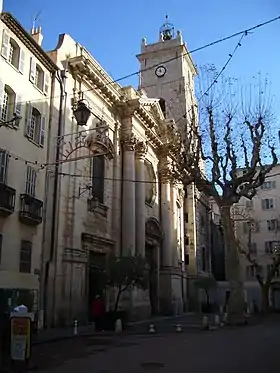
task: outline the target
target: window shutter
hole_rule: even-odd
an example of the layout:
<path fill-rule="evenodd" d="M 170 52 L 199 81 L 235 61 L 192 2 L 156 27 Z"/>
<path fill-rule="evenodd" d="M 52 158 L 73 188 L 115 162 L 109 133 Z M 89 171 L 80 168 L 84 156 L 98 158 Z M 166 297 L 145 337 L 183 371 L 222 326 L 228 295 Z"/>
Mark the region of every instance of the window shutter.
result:
<path fill-rule="evenodd" d="M 21 117 L 22 100 L 22 96 L 18 94 L 19 95 L 16 95 L 15 109 L 15 113 L 17 117 Z M 20 123 L 20 119 L 17 123 L 19 125 Z"/>
<path fill-rule="evenodd" d="M 36 69 L 36 63 L 35 59 L 31 57 L 30 62 L 30 71 L 29 80 L 33 83 L 35 83 Z"/>
<path fill-rule="evenodd" d="M 32 110 L 32 107 L 29 101 L 27 104 L 26 102 L 26 122 L 25 133 L 27 137 L 30 137 L 31 129 Z"/>
<path fill-rule="evenodd" d="M 31 195 L 29 196 L 34 196 L 35 194 L 36 183 L 36 179 L 37 175 L 36 174 L 36 170 L 29 166 L 27 167 L 26 176 L 26 194 Z"/>
<path fill-rule="evenodd" d="M 2 109 L 3 101 L 4 89 L 4 85 L 2 81 L 0 79 L 0 121 L 2 117 Z"/>
<path fill-rule="evenodd" d="M 19 73 L 20 71 L 23 75 L 24 74 L 25 60 L 25 53 L 23 49 L 20 50 L 19 65 Z"/>
<path fill-rule="evenodd" d="M 8 152 L 4 150 L 0 150 L 0 183 L 6 183 L 7 177 L 8 162 L 9 160 Z"/>
<path fill-rule="evenodd" d="M 49 94 L 50 82 L 50 76 L 48 72 L 45 72 L 44 75 L 44 81 L 43 92 L 47 95 Z"/>
<path fill-rule="evenodd" d="M 25 191 L 28 196 L 30 193 L 30 168 L 28 165 L 26 172 L 26 184 Z"/>
<path fill-rule="evenodd" d="M 6 30 L 3 30 L 2 42 L 1 55 L 6 59 L 8 58 L 9 50 L 9 35 Z"/>
<path fill-rule="evenodd" d="M 31 182 L 31 192 L 32 194 L 30 195 L 35 196 L 36 184 L 37 175 L 35 169 L 32 168 L 32 170 L 31 177 L 32 175 Z"/>
<path fill-rule="evenodd" d="M 44 146 L 45 132 L 45 126 L 46 118 L 43 114 L 41 117 L 40 127 L 39 140 L 39 144 L 42 148 Z"/>

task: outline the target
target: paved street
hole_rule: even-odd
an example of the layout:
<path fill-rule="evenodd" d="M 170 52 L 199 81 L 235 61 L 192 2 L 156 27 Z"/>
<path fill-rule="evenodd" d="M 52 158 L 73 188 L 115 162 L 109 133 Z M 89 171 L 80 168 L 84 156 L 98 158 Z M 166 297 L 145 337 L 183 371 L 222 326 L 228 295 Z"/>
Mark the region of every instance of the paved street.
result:
<path fill-rule="evenodd" d="M 99 337 L 83 338 L 52 343 L 52 352 L 47 352 L 46 345 L 37 346 L 32 353 L 37 356 L 36 360 L 41 363 L 37 365 L 38 372 L 51 373 L 93 372 L 100 373 L 138 373 L 151 370 L 163 372 L 184 372 L 198 373 L 214 371 L 224 373 L 243 373 L 251 371 L 255 373 L 271 373 L 280 371 L 279 349 L 280 341 L 280 318 L 275 321 L 260 325 L 229 329 L 225 328 L 210 332 L 197 330 L 187 331 L 180 334 L 172 333 L 160 333 L 156 335 L 129 335 L 118 337 Z"/>

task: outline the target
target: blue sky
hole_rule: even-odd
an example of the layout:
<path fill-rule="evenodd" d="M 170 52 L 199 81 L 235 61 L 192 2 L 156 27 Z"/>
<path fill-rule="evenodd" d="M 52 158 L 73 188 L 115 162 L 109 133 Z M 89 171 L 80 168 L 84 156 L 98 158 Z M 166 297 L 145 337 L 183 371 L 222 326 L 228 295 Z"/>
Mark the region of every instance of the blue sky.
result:
<path fill-rule="evenodd" d="M 157 41 L 159 27 L 163 24 L 166 12 L 176 29 L 182 30 L 184 38 L 190 50 L 225 36 L 280 15 L 280 0 L 199 0 L 195 1 L 177 0 L 173 2 L 165 0 L 144 0 L 136 2 L 127 0 L 115 0 L 100 1 L 84 0 L 79 2 L 62 0 L 4 0 L 4 10 L 12 13 L 26 29 L 30 29 L 32 25 L 32 20 L 40 11 L 39 23 L 42 27 L 44 36 L 44 49 L 49 50 L 55 48 L 59 33 L 68 33 L 75 39 L 86 47 L 103 66 L 115 79 L 134 71 L 138 70 L 138 63 L 135 55 L 140 51 L 141 37 L 147 37 L 148 44 Z M 276 104 L 280 107 L 280 45 L 279 41 L 280 33 L 280 20 L 274 23 L 257 30 L 245 38 L 226 71 L 227 75 L 247 80 L 259 71 L 268 76 L 272 83 L 272 88 L 276 96 Z M 198 66 L 208 63 L 213 63 L 220 69 L 234 48 L 238 39 L 232 39 L 228 41 L 193 54 L 193 59 Z M 120 82 L 124 85 L 137 84 L 137 78 Z"/>

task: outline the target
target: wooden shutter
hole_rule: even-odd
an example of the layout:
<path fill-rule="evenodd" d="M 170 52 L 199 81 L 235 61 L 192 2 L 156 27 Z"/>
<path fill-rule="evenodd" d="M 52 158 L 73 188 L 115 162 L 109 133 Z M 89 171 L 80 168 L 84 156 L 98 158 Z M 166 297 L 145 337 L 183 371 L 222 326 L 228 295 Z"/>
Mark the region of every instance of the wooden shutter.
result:
<path fill-rule="evenodd" d="M 8 153 L 6 150 L 0 150 L 0 183 L 6 183 L 7 179 L 8 162 L 9 158 Z"/>
<path fill-rule="evenodd" d="M 8 58 L 9 50 L 9 35 L 7 31 L 5 30 L 3 30 L 2 38 L 2 42 L 1 55 L 6 59 Z"/>
<path fill-rule="evenodd" d="M 23 49 L 20 49 L 19 64 L 19 73 L 20 71 L 23 75 L 24 74 L 25 64 L 25 53 Z"/>
<path fill-rule="evenodd" d="M 4 84 L 0 79 L 0 121 L 2 118 L 2 108 L 3 102 L 4 88 Z"/>
<path fill-rule="evenodd" d="M 36 71 L 36 63 L 35 59 L 31 57 L 30 62 L 30 69 L 29 80 L 33 83 L 35 83 Z"/>
<path fill-rule="evenodd" d="M 42 115 L 41 118 L 40 126 L 39 139 L 39 144 L 42 148 L 44 146 L 45 134 L 45 125 L 46 119 L 45 115 Z"/>
<path fill-rule="evenodd" d="M 26 194 L 31 195 L 29 196 L 34 196 L 35 194 L 36 184 L 36 180 L 37 176 L 36 171 L 35 169 L 29 166 L 27 167 L 26 176 Z"/>
<path fill-rule="evenodd" d="M 48 72 L 45 72 L 44 75 L 44 81 L 43 88 L 43 92 L 47 95 L 49 94 L 50 84 L 50 76 Z"/>
<path fill-rule="evenodd" d="M 16 95 L 15 108 L 15 114 L 19 117 L 21 117 L 22 103 L 22 96 L 18 94 Z M 18 121 L 17 122 L 18 126 L 20 124 L 20 120 Z"/>
<path fill-rule="evenodd" d="M 26 105 L 26 118 L 25 123 L 26 121 L 25 132 L 26 136 L 29 137 L 31 136 L 31 128 L 32 112 L 32 107 L 30 102 L 27 102 Z"/>

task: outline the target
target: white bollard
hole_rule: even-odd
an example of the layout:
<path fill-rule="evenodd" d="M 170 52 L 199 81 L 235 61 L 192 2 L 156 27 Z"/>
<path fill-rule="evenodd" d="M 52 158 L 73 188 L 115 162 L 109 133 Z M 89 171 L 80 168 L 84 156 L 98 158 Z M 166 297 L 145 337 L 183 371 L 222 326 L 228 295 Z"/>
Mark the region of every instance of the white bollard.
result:
<path fill-rule="evenodd" d="M 217 314 L 216 313 L 214 320 L 214 324 L 217 326 L 221 325 L 220 324 L 220 316 Z"/>
<path fill-rule="evenodd" d="M 76 335 L 78 334 L 78 322 L 76 319 L 74 322 L 74 329 L 73 334 Z"/>
<path fill-rule="evenodd" d="M 122 323 L 121 319 L 117 319 L 115 323 L 115 333 L 122 333 Z"/>
<path fill-rule="evenodd" d="M 219 309 L 220 314 L 223 314 L 223 306 L 220 306 Z"/>
<path fill-rule="evenodd" d="M 176 327 L 176 332 L 182 332 L 182 328 L 180 324 L 177 324 Z"/>
<path fill-rule="evenodd" d="M 208 321 L 208 317 L 207 316 L 203 316 L 202 321 L 202 322 L 203 329 L 208 329 L 209 327 Z"/>
<path fill-rule="evenodd" d="M 149 333 L 155 333 L 155 329 L 153 324 L 152 323 L 149 327 Z"/>
<path fill-rule="evenodd" d="M 224 317 L 223 320 L 225 324 L 227 321 L 227 317 L 228 317 L 227 313 L 224 313 Z"/>

